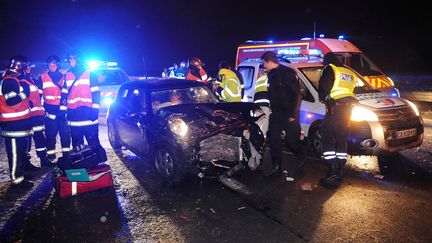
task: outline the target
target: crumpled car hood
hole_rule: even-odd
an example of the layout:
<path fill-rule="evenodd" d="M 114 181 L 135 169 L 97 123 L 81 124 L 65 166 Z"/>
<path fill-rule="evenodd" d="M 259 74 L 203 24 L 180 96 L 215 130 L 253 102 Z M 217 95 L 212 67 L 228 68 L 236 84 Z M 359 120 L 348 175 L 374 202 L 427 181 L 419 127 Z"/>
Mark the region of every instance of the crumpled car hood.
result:
<path fill-rule="evenodd" d="M 169 119 L 174 116 L 182 118 L 194 132 L 195 135 L 199 137 L 208 137 L 219 133 L 223 133 L 235 135 L 236 134 L 240 136 L 244 129 L 247 128 L 249 122 L 254 122 L 255 118 L 250 116 L 250 110 L 259 109 L 259 107 L 253 103 L 238 102 L 234 103 L 211 103 L 187 104 L 177 105 L 163 108 L 156 114 L 163 119 Z"/>

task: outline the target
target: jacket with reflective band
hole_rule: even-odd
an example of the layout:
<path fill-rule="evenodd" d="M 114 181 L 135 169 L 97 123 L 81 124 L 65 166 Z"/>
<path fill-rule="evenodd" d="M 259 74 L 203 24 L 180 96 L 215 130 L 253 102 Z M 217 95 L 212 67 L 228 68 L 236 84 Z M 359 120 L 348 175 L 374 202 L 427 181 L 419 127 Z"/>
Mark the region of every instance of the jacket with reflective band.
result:
<path fill-rule="evenodd" d="M 186 77 L 187 80 L 199 81 L 200 82 L 206 83 L 208 82 L 208 78 L 207 74 L 204 69 L 200 68 L 202 69 L 199 69 L 199 77 L 198 77 L 191 72 L 188 73 Z"/>
<path fill-rule="evenodd" d="M 1 82 L 0 89 L 0 122 L 5 122 L 23 120 L 30 118 L 30 112 L 29 99 L 27 98 L 23 99 L 23 101 L 15 105 L 11 106 L 8 105 L 6 101 L 7 100 L 7 96 L 18 95 L 20 92 L 20 90 L 12 91 L 6 94 L 3 94 L 2 88 L 3 82 Z M 22 89 L 20 84 L 20 80 L 18 78 L 14 77 L 7 76 L 2 80 L 14 80 L 17 82 L 19 89 Z"/>
<path fill-rule="evenodd" d="M 92 96 L 90 84 L 90 71 L 84 71 L 74 84 L 76 76 L 70 71 L 66 73 L 66 83 L 69 90 L 67 101 L 67 109 L 76 109 L 80 107 L 92 107 Z M 73 84 L 73 87 L 70 86 Z"/>
<path fill-rule="evenodd" d="M 45 115 L 45 111 L 42 104 L 41 99 L 41 98 L 38 87 L 33 83 L 27 80 L 23 79 L 20 80 L 20 81 L 27 84 L 28 85 L 30 89 L 30 93 L 28 98 L 31 111 L 31 113 L 30 111 L 32 117 L 40 116 L 44 116 Z"/>
<path fill-rule="evenodd" d="M 332 64 L 328 65 L 333 69 L 334 73 L 334 83 L 332 88 L 330 92 L 330 97 L 335 100 L 346 97 L 354 97 L 355 99 L 354 89 L 356 85 L 357 81 L 357 76 L 354 72 L 347 68 L 343 67 L 338 67 Z"/>
<path fill-rule="evenodd" d="M 270 103 L 268 95 L 268 78 L 267 74 L 263 74 L 257 79 L 256 84 L 254 89 L 254 93 L 253 102 L 261 106 L 264 106 L 269 107 L 270 105 Z"/>
<path fill-rule="evenodd" d="M 45 105 L 46 104 L 59 106 L 60 104 L 62 92 L 62 88 L 64 84 L 64 77 L 63 77 L 59 80 L 57 84 L 56 85 L 50 76 L 49 76 L 48 72 L 44 72 L 41 76 L 43 91 L 43 96 Z M 63 92 L 67 92 L 67 89 L 64 89 Z"/>
<path fill-rule="evenodd" d="M 220 85 L 220 87 L 217 91 L 217 93 L 221 98 L 223 101 L 230 102 L 240 102 L 241 100 L 241 85 L 239 80 L 236 74 L 232 71 L 228 69 L 221 69 L 218 74 L 222 81 Z"/>

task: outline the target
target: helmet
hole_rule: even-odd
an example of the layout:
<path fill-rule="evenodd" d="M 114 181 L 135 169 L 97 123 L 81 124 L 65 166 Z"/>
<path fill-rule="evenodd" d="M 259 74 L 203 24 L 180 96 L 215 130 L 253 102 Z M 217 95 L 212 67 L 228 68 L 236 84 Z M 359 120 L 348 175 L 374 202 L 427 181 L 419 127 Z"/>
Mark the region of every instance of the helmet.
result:
<path fill-rule="evenodd" d="M 231 69 L 231 65 L 226 61 L 223 61 L 219 63 L 219 69 Z"/>
<path fill-rule="evenodd" d="M 31 64 L 28 58 L 20 55 L 21 56 L 16 56 L 11 59 L 10 62 L 9 67 L 8 65 L 7 71 L 17 73 L 22 73 L 31 66 Z"/>
<path fill-rule="evenodd" d="M 200 59 L 196 57 L 193 57 L 189 59 L 189 67 L 192 67 L 201 68 L 203 65 Z"/>
<path fill-rule="evenodd" d="M 57 65 L 61 64 L 59 63 L 61 62 L 59 57 L 55 55 L 53 55 L 49 56 L 46 60 L 46 62 L 47 64 L 54 63 Z"/>

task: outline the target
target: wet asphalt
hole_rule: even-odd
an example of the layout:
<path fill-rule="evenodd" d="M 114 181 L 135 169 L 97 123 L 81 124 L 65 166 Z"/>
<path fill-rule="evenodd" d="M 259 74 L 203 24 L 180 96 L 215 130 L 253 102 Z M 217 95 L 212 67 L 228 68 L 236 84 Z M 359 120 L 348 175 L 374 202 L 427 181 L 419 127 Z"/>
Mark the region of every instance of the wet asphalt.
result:
<path fill-rule="evenodd" d="M 265 155 L 264 161 L 257 171 L 245 171 L 235 176 L 235 180 L 248 188 L 247 193 L 240 193 L 224 185 L 214 178 L 201 179 L 193 175 L 180 184 L 165 183 L 158 175 L 147 158 L 139 158 L 127 152 L 117 154 L 111 149 L 107 140 L 106 127 L 101 125 L 101 139 L 107 151 L 115 183 L 115 187 L 64 199 L 56 197 L 50 170 L 45 169 L 33 175 L 36 187 L 29 191 L 18 192 L 11 190 L 5 182 L 0 183 L 0 242 L 432 242 L 432 233 L 429 229 L 432 224 L 432 177 L 426 160 L 432 161 L 427 152 L 432 151 L 431 123 L 429 119 L 426 128 L 425 144 L 420 147 L 393 157 L 379 160 L 375 157 L 358 157 L 350 159 L 342 185 L 335 190 L 319 186 L 318 181 L 326 172 L 326 166 L 318 159 L 309 156 L 302 171 L 294 170 L 295 157 L 285 151 L 283 168 L 295 182 L 287 181 L 285 175 L 271 179 L 263 177 L 263 173 L 271 168 L 268 151 Z"/>

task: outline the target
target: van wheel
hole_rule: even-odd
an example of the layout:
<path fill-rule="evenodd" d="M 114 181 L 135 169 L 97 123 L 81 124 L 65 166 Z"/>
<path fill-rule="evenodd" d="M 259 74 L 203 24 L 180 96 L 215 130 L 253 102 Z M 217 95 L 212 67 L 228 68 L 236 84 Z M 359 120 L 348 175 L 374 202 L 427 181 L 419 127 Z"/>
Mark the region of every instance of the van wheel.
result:
<path fill-rule="evenodd" d="M 309 140 L 309 145 L 312 149 L 316 157 L 320 158 L 322 154 L 322 142 L 321 138 L 322 138 L 320 131 L 320 127 L 318 126 L 311 131 L 311 132 Z"/>
<path fill-rule="evenodd" d="M 121 147 L 121 144 L 119 140 L 117 131 L 115 128 L 114 122 L 112 121 L 107 121 L 108 131 L 108 136 L 110 144 L 115 152 L 120 151 Z"/>
<path fill-rule="evenodd" d="M 166 146 L 157 146 L 154 151 L 155 151 L 154 156 L 154 164 L 158 172 L 164 179 L 172 182 L 179 181 L 184 177 L 183 171 L 182 167 L 181 162 L 178 157 L 172 149 Z"/>

